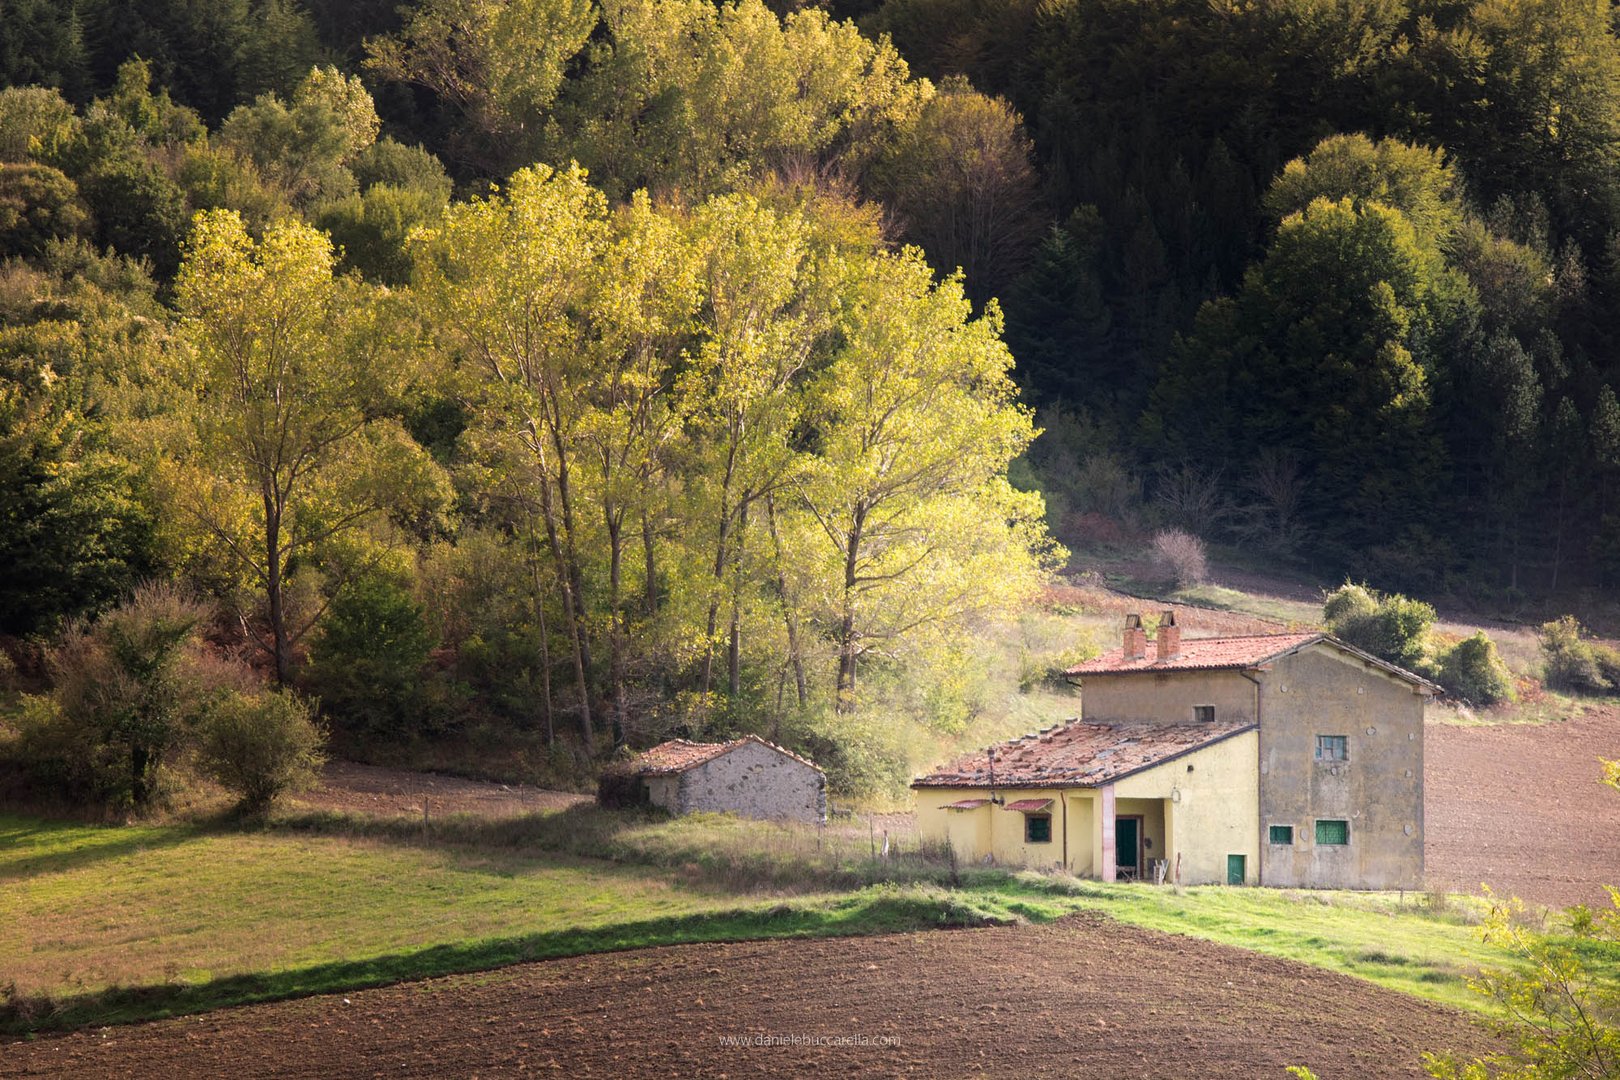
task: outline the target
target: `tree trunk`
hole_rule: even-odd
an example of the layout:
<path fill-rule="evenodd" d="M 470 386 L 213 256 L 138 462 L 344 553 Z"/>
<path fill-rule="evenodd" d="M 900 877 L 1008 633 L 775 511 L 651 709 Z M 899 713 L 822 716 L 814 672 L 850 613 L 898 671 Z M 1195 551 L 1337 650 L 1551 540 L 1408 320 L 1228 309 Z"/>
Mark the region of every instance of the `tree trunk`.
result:
<path fill-rule="evenodd" d="M 609 614 L 610 621 L 609 658 L 613 702 L 612 727 L 613 745 L 615 749 L 624 746 L 628 710 L 625 671 L 625 615 L 622 602 L 623 510 L 607 509 L 604 514 L 610 547 Z"/>
<path fill-rule="evenodd" d="M 131 768 L 131 800 L 136 809 L 145 809 L 151 797 L 151 792 L 148 774 L 151 756 L 146 746 L 138 742 L 131 744 L 130 760 Z"/>
<path fill-rule="evenodd" d="M 284 686 L 290 682 L 291 672 L 284 600 L 280 544 L 280 514 L 278 504 L 267 485 L 264 492 L 266 516 L 265 548 L 266 556 L 266 585 L 271 641 L 271 650 L 276 681 Z"/>
<path fill-rule="evenodd" d="M 650 515 L 644 510 L 641 519 L 641 526 L 645 567 L 644 600 L 645 615 L 650 619 L 656 616 L 658 603 L 656 576 L 656 554 L 654 533 Z"/>
<path fill-rule="evenodd" d="M 717 631 L 721 589 L 727 564 L 732 516 L 730 497 L 735 468 L 735 444 L 729 452 L 720 495 L 720 509 L 715 554 L 712 566 L 715 592 L 712 596 L 707 610 L 704 655 L 701 663 L 699 685 L 700 693 L 706 698 L 712 688 L 714 642 Z"/>
<path fill-rule="evenodd" d="M 552 674 L 549 653 L 549 635 L 545 612 L 544 592 L 540 570 L 540 560 L 538 551 L 531 548 L 529 559 L 534 590 L 535 611 L 539 634 L 540 662 L 543 718 L 548 748 L 555 746 L 555 734 L 552 693 Z M 532 538 L 533 526 L 531 517 L 530 530 Z"/>
<path fill-rule="evenodd" d="M 859 554 L 866 509 L 865 505 L 857 505 L 846 544 L 842 612 L 838 637 L 839 647 L 839 664 L 836 688 L 836 712 L 850 713 L 855 710 L 857 648 L 854 603 Z"/>
<path fill-rule="evenodd" d="M 547 538 L 558 580 L 568 632 L 579 701 L 580 734 L 585 748 L 590 750 L 594 740 L 588 673 L 588 657 L 583 640 L 582 621 L 565 550 L 559 533 L 552 503 L 548 478 L 541 477 L 541 510 Z"/>
<path fill-rule="evenodd" d="M 766 495 L 767 520 L 776 560 L 778 589 L 781 600 L 789 650 L 789 659 L 795 679 L 798 702 L 801 708 L 808 704 L 807 680 L 799 640 L 797 615 L 789 592 L 787 576 L 784 565 L 785 555 L 776 521 L 774 509 L 774 496 Z"/>
<path fill-rule="evenodd" d="M 734 700 L 740 696 L 740 599 L 744 552 L 747 535 L 748 502 L 744 500 L 739 507 L 738 538 L 733 559 L 734 567 L 731 586 L 731 604 L 728 641 L 728 694 Z"/>

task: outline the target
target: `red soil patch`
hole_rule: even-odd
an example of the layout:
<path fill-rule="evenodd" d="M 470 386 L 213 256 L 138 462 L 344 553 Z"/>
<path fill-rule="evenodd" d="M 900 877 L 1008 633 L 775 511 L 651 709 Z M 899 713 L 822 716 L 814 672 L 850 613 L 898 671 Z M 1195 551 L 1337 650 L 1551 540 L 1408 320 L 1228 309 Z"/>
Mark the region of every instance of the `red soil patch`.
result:
<path fill-rule="evenodd" d="M 216 1012 L 206 1016 L 15 1043 L 0 1047 L 0 1076 L 488 1076 L 538 1072 L 619 1080 L 697 1076 L 945 1076 L 1246 1078 L 1283 1075 L 1286 1065 L 1307 1064 L 1323 1077 L 1419 1077 L 1421 1050 L 1483 1051 L 1486 1036 L 1461 1014 L 1353 979 L 1287 961 L 1119 924 L 1099 916 L 1078 916 L 1050 926 L 907 934 L 872 938 L 673 947 L 524 965 L 490 973 Z M 777 1045 L 736 1045 L 727 1039 L 778 1039 Z"/>
<path fill-rule="evenodd" d="M 1460 726 L 1431 723 L 1425 743 L 1426 831 L 1426 870 L 1429 886 L 1473 893 L 1485 882 L 1500 895 L 1516 895 L 1528 902 L 1558 907 L 1574 904 L 1607 905 L 1604 883 L 1620 884 L 1620 795 L 1601 784 L 1598 758 L 1620 759 L 1620 712 L 1609 706 L 1569 720 L 1537 725 Z"/>
<path fill-rule="evenodd" d="M 545 810 L 558 810 L 589 799 L 585 796 L 548 790 L 526 785 L 471 780 L 439 774 L 407 771 L 336 761 L 324 767 L 321 786 L 292 800 L 295 805 L 310 809 L 391 816 L 401 814 L 421 815 L 425 800 L 430 816 L 464 813 L 488 817 L 505 817 Z"/>

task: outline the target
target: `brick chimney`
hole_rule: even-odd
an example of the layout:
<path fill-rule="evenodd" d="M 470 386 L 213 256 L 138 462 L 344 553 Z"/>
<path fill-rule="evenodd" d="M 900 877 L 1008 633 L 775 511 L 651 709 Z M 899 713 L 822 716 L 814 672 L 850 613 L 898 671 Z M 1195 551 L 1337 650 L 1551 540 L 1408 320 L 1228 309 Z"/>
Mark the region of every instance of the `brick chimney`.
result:
<path fill-rule="evenodd" d="M 1138 661 L 1145 658 L 1147 640 L 1140 614 L 1132 613 L 1126 616 L 1123 638 L 1123 662 Z"/>
<path fill-rule="evenodd" d="M 1176 659 L 1181 653 L 1181 631 L 1175 620 L 1174 612 L 1168 609 L 1161 616 L 1157 629 L 1157 662 Z"/>

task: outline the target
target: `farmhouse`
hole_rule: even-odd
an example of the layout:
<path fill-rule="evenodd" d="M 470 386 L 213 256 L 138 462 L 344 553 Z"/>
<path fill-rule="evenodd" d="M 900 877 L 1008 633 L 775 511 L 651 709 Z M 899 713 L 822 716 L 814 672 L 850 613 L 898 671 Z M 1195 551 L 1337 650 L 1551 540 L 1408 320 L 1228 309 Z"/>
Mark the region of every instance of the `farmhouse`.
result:
<path fill-rule="evenodd" d="M 649 749 L 618 769 L 636 784 L 635 800 L 663 807 L 677 814 L 704 811 L 729 812 L 752 818 L 783 819 L 817 823 L 826 821 L 826 783 L 823 771 L 808 760 L 751 734 L 731 742 L 697 743 L 676 738 Z"/>
<path fill-rule="evenodd" d="M 1080 718 L 967 755 L 915 780 L 919 829 L 925 837 L 949 841 L 963 859 L 1060 868 L 1099 878 L 1359 889 L 1419 888 L 1423 877 L 1423 708 L 1435 685 L 1320 632 L 1182 640 L 1172 613 L 1166 612 L 1151 643 L 1137 615 L 1128 616 L 1121 646 L 1066 673 L 1082 688 Z"/>

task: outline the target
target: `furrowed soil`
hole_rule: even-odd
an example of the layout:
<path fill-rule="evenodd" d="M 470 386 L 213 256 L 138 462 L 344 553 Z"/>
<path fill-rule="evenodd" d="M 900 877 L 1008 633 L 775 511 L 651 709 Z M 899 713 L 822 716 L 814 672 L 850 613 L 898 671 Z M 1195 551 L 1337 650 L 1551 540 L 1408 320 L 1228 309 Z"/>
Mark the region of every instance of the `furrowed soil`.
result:
<path fill-rule="evenodd" d="M 1476 893 L 1484 882 L 1500 896 L 1517 896 L 1529 903 L 1558 907 L 1579 903 L 1598 906 L 1609 902 L 1604 883 L 1620 884 L 1620 795 L 1601 784 L 1599 758 L 1620 759 L 1620 710 L 1609 707 L 1556 723 L 1478 726 L 1429 724 L 1425 739 L 1426 873 L 1429 888 Z"/>
<path fill-rule="evenodd" d="M 676 1077 L 944 1076 L 1282 1078 L 1288 1065 L 1309 1065 L 1323 1080 L 1422 1076 L 1422 1050 L 1486 1051 L 1488 1038 L 1464 1015 L 1353 979 L 1262 955 L 1118 924 L 1102 916 L 1074 916 L 1049 925 L 932 932 L 852 939 L 671 947 L 523 965 L 489 973 L 216 1012 L 203 1016 L 0 1045 L 0 1076 L 171 1077 L 503 1076 L 536 1073 L 629 1080 Z"/>

